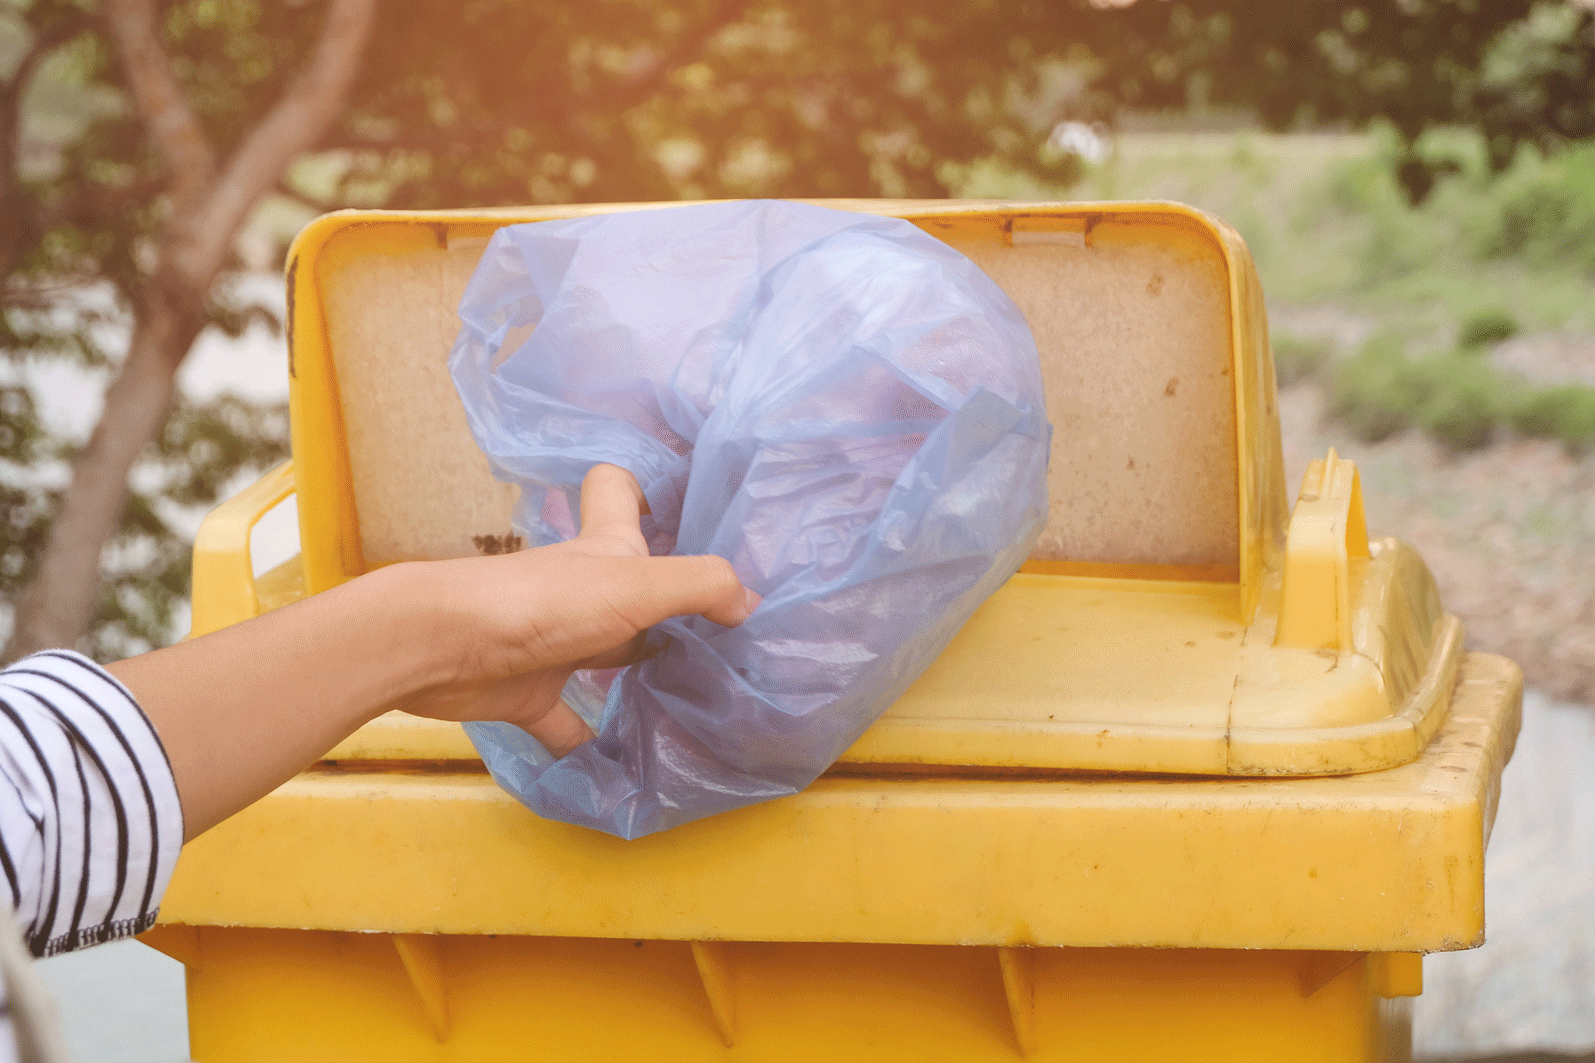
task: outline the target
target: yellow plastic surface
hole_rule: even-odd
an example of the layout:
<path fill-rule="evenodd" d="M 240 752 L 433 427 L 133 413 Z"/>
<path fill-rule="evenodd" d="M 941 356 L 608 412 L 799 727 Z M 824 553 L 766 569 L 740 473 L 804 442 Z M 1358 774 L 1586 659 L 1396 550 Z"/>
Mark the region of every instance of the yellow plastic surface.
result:
<path fill-rule="evenodd" d="M 825 779 L 798 796 L 629 843 L 532 817 L 481 776 L 352 770 L 308 773 L 186 847 L 158 926 L 143 939 L 186 964 L 191 1053 L 209 1063 L 290 1060 L 450 1061 L 576 1059 L 803 1061 L 1143 1060 L 1404 1062 L 1410 1059 L 1410 997 L 1422 992 L 1421 952 L 1482 941 L 1484 850 L 1521 703 L 1521 675 L 1507 660 L 1468 655 L 1444 729 L 1416 762 L 1388 771 L 1334 779 L 1210 780 L 1099 778 L 1036 780 Z"/>
<path fill-rule="evenodd" d="M 1388 968 L 1420 969 L 1418 956 L 1280 951 L 997 948 L 455 936 L 428 939 L 429 968 L 422 970 L 404 958 L 417 939 L 387 935 L 207 928 L 198 935 L 188 978 L 192 1055 L 206 1063 L 520 1061 L 733 1061 L 776 1063 L 911 1061 L 918 1063 L 1012 1063 L 1017 1060 L 1146 1063 L 1403 1063 L 1410 1058 L 1409 1005 L 1387 993 Z M 717 957 L 706 975 L 702 956 Z"/>
<path fill-rule="evenodd" d="M 1358 474 L 1354 463 L 1340 459 L 1332 448 L 1327 458 L 1311 462 L 1289 527 L 1275 646 L 1339 652 L 1353 646 L 1352 611 L 1370 554 Z"/>
<path fill-rule="evenodd" d="M 283 463 L 208 514 L 198 530 L 194 544 L 191 635 L 198 636 L 225 627 L 264 611 L 262 598 L 268 596 L 258 589 L 252 566 L 250 535 L 256 523 L 271 509 L 295 491 L 293 462 Z"/>
<path fill-rule="evenodd" d="M 907 217 L 975 258 L 1020 304 L 1038 337 L 1057 440 L 1052 471 L 1053 515 L 1029 568 L 990 599 L 935 665 L 842 759 L 844 763 L 910 767 L 1053 768 L 1225 775 L 1326 774 L 1376 770 L 1412 760 L 1435 730 L 1460 651 L 1460 629 L 1441 613 L 1427 569 L 1399 543 L 1367 540 L 1353 465 L 1334 457 L 1315 465 L 1287 532 L 1271 360 L 1260 290 L 1244 244 L 1218 220 L 1178 204 L 1013 205 L 853 201 L 836 205 Z M 297 240 L 290 259 L 291 406 L 303 553 L 298 564 L 272 574 L 259 594 L 247 590 L 247 526 L 277 498 L 284 473 L 216 512 L 195 562 L 196 633 L 254 615 L 256 596 L 276 603 L 335 585 L 374 564 L 472 549 L 457 512 L 490 529 L 505 496 L 470 443 L 442 368 L 459 288 L 494 228 L 513 222 L 649 206 L 625 205 L 476 212 L 344 212 L 317 220 Z M 373 723 L 332 752 L 332 760 L 475 760 L 461 728 L 393 715 Z M 1133 321 L 1090 361 L 1100 336 L 1070 331 L 1080 285 Z M 488 482 L 417 508 L 404 502 L 416 483 Z M 1094 441 L 1122 421 L 1140 458 Z M 371 360 L 408 341 L 423 366 Z M 362 485 L 372 509 L 364 529 L 355 503 Z M 1177 475 L 1155 472 L 1189 450 Z M 1222 394 L 1223 418 L 1200 404 Z M 1194 406 L 1151 405 L 1191 394 Z M 1224 353 L 1204 370 L 1201 350 Z M 1207 545 L 1182 551 L 1181 534 Z"/>
<path fill-rule="evenodd" d="M 1482 943 L 1484 851 L 1520 713 L 1522 677 L 1509 660 L 1465 651 L 1421 558 L 1397 540 L 1367 538 L 1355 468 L 1332 453 L 1311 467 L 1289 519 L 1262 292 L 1240 237 L 1209 216 L 1174 204 L 1005 205 L 849 202 L 832 205 L 908 217 L 969 255 L 1015 298 L 1036 332 L 1057 440 L 1049 473 L 1052 513 L 1031 562 L 978 611 L 944 654 L 834 768 L 803 793 L 631 842 L 536 818 L 493 784 L 459 727 L 392 714 L 361 730 L 320 765 L 186 846 L 150 942 L 187 964 L 192 1054 L 202 1060 L 949 1060 L 1409 1060 L 1409 997 L 1422 992 L 1421 953 Z M 502 224 L 648 205 L 471 212 L 347 213 L 319 219 L 295 242 L 288 274 L 293 462 L 211 515 L 195 548 L 195 632 L 214 630 L 400 559 L 456 555 L 505 530 L 510 500 L 470 441 L 442 368 L 460 288 L 490 234 Z M 248 529 L 291 489 L 298 493 L 302 555 L 253 581 Z"/>
<path fill-rule="evenodd" d="M 1353 647 L 1342 653 L 1277 646 L 1269 605 L 1281 596 L 1277 572 L 1266 587 L 1258 622 L 1240 624 L 1235 585 L 1019 573 L 980 608 L 939 659 L 839 761 L 840 765 L 1054 769 L 1247 775 L 1323 775 L 1398 765 L 1416 758 L 1443 717 L 1462 651 L 1460 625 L 1440 611 L 1428 572 L 1411 549 L 1393 540 L 1376 540 L 1362 548 L 1370 557 L 1359 567 L 1357 604 L 1347 619 Z M 331 761 L 374 760 L 477 761 L 461 728 L 393 713 L 351 737 L 328 754 Z"/>
<path fill-rule="evenodd" d="M 325 769 L 307 773 L 186 846 L 161 912 L 173 923 L 416 933 L 1006 945 L 1134 946 L 1420 952 L 1471 947 L 1483 939 L 1483 850 L 1521 705 L 1521 676 L 1509 660 L 1470 653 L 1442 731 L 1416 761 L 1389 771 L 1331 778 L 1243 780 L 1062 776 L 989 778 L 828 777 L 792 798 L 739 810 L 630 842 L 533 816 L 481 773 Z"/>
<path fill-rule="evenodd" d="M 1104 779 L 1047 781 L 824 780 L 802 795 L 629 844 L 534 818 L 481 777 L 326 771 L 305 776 L 188 846 L 162 916 L 203 926 L 161 925 L 144 939 L 186 963 L 192 1054 L 211 1063 L 286 1060 L 886 1060 L 1404 1061 L 1410 1059 L 1410 997 L 1422 991 L 1421 951 L 1481 941 L 1483 851 L 1519 711 L 1522 677 L 1503 659 L 1470 654 L 1443 732 L 1415 763 L 1389 771 L 1337 779 L 1193 781 Z"/>

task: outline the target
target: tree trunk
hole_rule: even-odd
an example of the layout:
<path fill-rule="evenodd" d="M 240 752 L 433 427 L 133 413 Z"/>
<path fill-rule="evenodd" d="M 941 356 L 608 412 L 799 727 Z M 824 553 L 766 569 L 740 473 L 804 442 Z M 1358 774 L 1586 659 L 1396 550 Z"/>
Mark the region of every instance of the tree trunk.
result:
<path fill-rule="evenodd" d="M 106 395 L 105 409 L 87 445 L 72 462 L 71 477 L 29 583 L 15 603 L 12 634 L 3 656 L 8 661 L 42 648 L 74 645 L 93 617 L 102 550 L 119 526 L 129 493 L 128 476 L 141 451 L 162 426 L 175 394 L 175 374 L 204 325 L 203 299 L 223 267 L 236 233 L 261 195 L 276 184 L 291 161 L 322 138 L 343 109 L 375 20 L 378 0 L 332 0 L 308 62 L 219 167 L 202 125 L 174 76 L 160 36 L 156 0 L 105 0 L 103 17 L 144 128 L 169 170 L 170 215 L 164 227 L 148 301 L 137 308 L 129 353 Z"/>
<path fill-rule="evenodd" d="M 74 645 L 92 619 L 100 577 L 102 549 L 118 529 L 129 493 L 128 476 L 139 455 L 164 422 L 174 396 L 176 371 L 203 326 L 197 315 L 182 312 L 159 293 L 145 311 L 137 316 L 128 354 L 106 393 L 104 412 L 87 443 L 72 461 L 71 477 L 38 560 L 37 571 L 15 603 L 13 631 L 4 656 L 9 661 L 41 649 Z"/>

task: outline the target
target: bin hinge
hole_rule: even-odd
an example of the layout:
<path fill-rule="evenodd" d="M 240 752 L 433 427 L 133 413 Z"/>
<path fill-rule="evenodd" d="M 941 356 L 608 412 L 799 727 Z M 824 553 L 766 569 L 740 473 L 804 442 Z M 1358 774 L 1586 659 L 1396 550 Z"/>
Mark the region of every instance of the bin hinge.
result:
<path fill-rule="evenodd" d="M 1033 1053 L 1035 1046 L 1034 1021 L 1034 963 L 1033 950 L 1028 947 L 1002 947 L 997 949 L 1004 990 L 1015 1037 L 1021 1056 L 1028 1057 Z"/>
<path fill-rule="evenodd" d="M 441 1043 L 447 1040 L 449 1030 L 443 973 L 442 941 L 437 935 L 402 934 L 391 936 L 404 969 L 419 998 L 425 1017 L 437 1040 Z"/>
<path fill-rule="evenodd" d="M 1327 457 L 1310 463 L 1290 521 L 1283 567 L 1283 584 L 1275 646 L 1348 652 L 1352 650 L 1352 563 L 1371 557 L 1357 466 L 1330 449 Z"/>
<path fill-rule="evenodd" d="M 723 942 L 690 941 L 692 954 L 722 1040 L 728 1048 L 733 1046 L 735 1029 L 734 994 L 728 946 Z"/>

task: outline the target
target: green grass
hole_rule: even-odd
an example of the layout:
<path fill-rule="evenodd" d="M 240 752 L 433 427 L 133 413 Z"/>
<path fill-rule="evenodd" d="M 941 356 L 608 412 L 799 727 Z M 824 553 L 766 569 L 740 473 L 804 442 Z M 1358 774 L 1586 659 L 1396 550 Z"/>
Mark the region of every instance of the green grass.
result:
<path fill-rule="evenodd" d="M 1522 435 L 1557 440 L 1577 455 L 1595 447 L 1595 388 L 1579 385 L 1536 387 L 1499 372 L 1473 348 L 1461 347 L 1411 354 L 1396 334 L 1383 333 L 1369 340 L 1352 357 L 1321 371 L 1329 383 L 1331 412 L 1365 442 L 1375 442 L 1411 428 L 1421 428 L 1450 451 L 1463 452 L 1487 445 L 1508 428 Z"/>
<path fill-rule="evenodd" d="M 1459 327 L 1458 344 L 1463 350 L 1478 351 L 1492 347 L 1517 335 L 1520 329 L 1515 316 L 1503 309 L 1482 309 L 1467 317 Z"/>
<path fill-rule="evenodd" d="M 1537 390 L 1524 397 L 1511 412 L 1511 423 L 1520 433 L 1557 439 L 1577 453 L 1595 446 L 1595 389 L 1574 384 Z"/>
<path fill-rule="evenodd" d="M 1271 345 L 1279 385 L 1283 387 L 1320 375 L 1332 362 L 1334 353 L 1333 346 L 1328 340 L 1317 337 L 1304 338 L 1280 333 L 1272 338 Z"/>
<path fill-rule="evenodd" d="M 1173 199 L 1203 208 L 1226 220 L 1246 238 L 1272 302 L 1294 305 L 1336 304 L 1414 337 L 1454 336 L 1460 324 L 1480 312 L 1509 307 L 1521 331 L 1595 331 L 1595 143 L 1547 157 L 1526 148 L 1504 175 L 1487 174 L 1478 138 L 1461 130 L 1436 130 L 1419 143 L 1425 154 L 1454 160 L 1458 167 L 1419 208 L 1408 205 L 1391 175 L 1392 138 L 1381 131 L 1358 134 L 1268 134 L 1256 131 L 1125 134 L 1119 137 L 1114 155 L 1067 190 L 989 165 L 968 168 L 956 192 L 965 196 L 1024 199 Z"/>

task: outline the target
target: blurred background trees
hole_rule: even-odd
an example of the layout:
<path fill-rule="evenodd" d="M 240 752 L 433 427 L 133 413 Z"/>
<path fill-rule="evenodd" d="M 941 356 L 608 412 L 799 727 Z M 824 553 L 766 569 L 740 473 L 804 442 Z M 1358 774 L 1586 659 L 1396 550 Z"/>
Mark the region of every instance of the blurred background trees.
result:
<path fill-rule="evenodd" d="M 1584 202 L 1554 181 L 1535 184 L 1513 170 L 1525 153 L 1549 160 L 1595 135 L 1595 8 L 1566 0 L 1444 0 L 1266 5 L 1236 0 L 1156 0 L 1096 6 L 1083 0 L 989 0 L 929 7 L 885 0 L 404 0 L 0 0 L 0 258 L 5 274 L 0 340 L 8 370 L 0 398 L 0 591 L 16 608 L 7 654 L 73 641 L 106 658 L 168 641 L 188 583 L 184 517 L 284 455 L 285 413 L 231 396 L 188 402 L 171 381 L 204 330 L 234 333 L 275 318 L 268 301 L 250 301 L 247 270 L 280 265 L 280 234 L 318 212 L 343 206 L 429 207 L 682 198 L 1061 194 L 1092 168 L 1067 128 L 1111 142 L 1113 129 L 1153 115 L 1187 121 L 1225 114 L 1280 130 L 1380 128 L 1380 171 L 1342 192 L 1353 199 L 1393 188 L 1407 211 L 1429 203 L 1449 181 L 1511 182 L 1544 201 L 1491 239 L 1533 244 L 1577 230 Z M 63 364 L 110 383 L 97 428 L 85 440 L 52 432 L 39 416 L 39 366 Z"/>
<path fill-rule="evenodd" d="M 313 145 L 342 111 L 374 20 L 375 0 L 329 0 L 324 17 L 308 21 L 278 4 L 251 10 L 224 4 L 157 5 L 153 0 L 108 0 L 90 9 L 60 0 L 43 0 L 12 11 L 17 55 L 1 101 L 0 127 L 13 133 L 0 193 L 4 214 L 0 259 L 7 263 L 3 341 L 11 359 L 68 358 L 89 369 L 114 362 L 97 420 L 86 441 L 68 452 L 43 440 L 31 395 L 16 392 L 17 439 L 28 440 L 5 515 L 14 537 L 0 557 L 0 570 L 20 588 L 13 601 L 11 655 L 75 642 L 92 626 L 91 648 L 108 654 L 164 640 L 175 604 L 186 592 L 185 552 L 158 504 L 209 503 L 228 472 L 281 451 L 281 429 L 268 414 L 225 399 L 202 409 L 177 403 L 176 371 L 206 327 L 237 331 L 252 309 L 230 302 L 218 282 L 232 263 L 235 233 L 291 161 Z M 49 87 L 77 92 L 82 102 L 51 142 L 29 130 L 29 101 Z M 162 469 L 146 491 L 131 495 L 128 476 L 147 447 Z M 55 491 L 39 481 L 38 458 L 64 464 L 68 473 Z M 53 87 L 39 77 L 53 65 L 58 74 Z M 107 328 L 122 350 L 108 353 Z"/>

